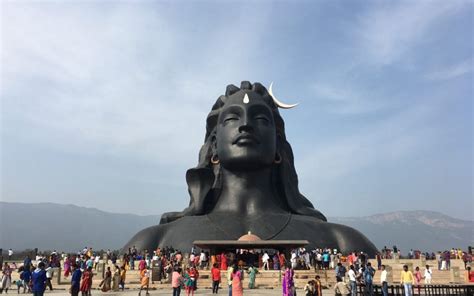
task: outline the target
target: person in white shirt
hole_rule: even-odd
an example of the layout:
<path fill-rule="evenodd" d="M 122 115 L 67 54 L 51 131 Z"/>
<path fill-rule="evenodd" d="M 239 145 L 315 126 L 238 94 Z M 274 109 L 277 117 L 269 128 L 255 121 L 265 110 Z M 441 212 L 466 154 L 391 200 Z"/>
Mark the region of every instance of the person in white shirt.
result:
<path fill-rule="evenodd" d="M 201 251 L 200 256 L 200 265 L 201 269 L 204 269 L 207 265 L 207 256 L 205 252 L 203 251 Z"/>
<path fill-rule="evenodd" d="M 424 283 L 427 284 L 431 284 L 432 276 L 432 271 L 430 269 L 429 265 L 426 265 L 426 268 L 424 272 Z"/>
<path fill-rule="evenodd" d="M 269 262 L 268 262 L 270 258 L 267 252 L 265 250 L 265 252 L 262 257 L 263 267 L 264 270 L 268 270 L 269 268 Z"/>
<path fill-rule="evenodd" d="M 297 266 L 297 255 L 295 251 L 293 251 L 291 255 L 290 262 L 291 262 L 291 266 L 294 270 Z"/>
<path fill-rule="evenodd" d="M 351 295 L 353 296 L 357 296 L 357 286 L 355 269 L 353 265 L 350 265 L 350 268 L 348 272 L 349 281 L 351 289 Z"/>
<path fill-rule="evenodd" d="M 381 265 L 381 269 L 382 269 L 380 280 L 382 288 L 382 292 L 383 296 L 388 296 L 388 285 L 387 276 L 387 272 L 385 268 L 385 265 Z"/>
<path fill-rule="evenodd" d="M 94 269 L 96 270 L 100 260 L 100 256 L 97 254 L 94 259 Z"/>
<path fill-rule="evenodd" d="M 52 283 L 52 279 L 54 272 L 54 271 L 50 265 L 45 269 L 46 273 L 46 287 L 50 287 L 49 288 L 51 292 L 53 290 Z"/>

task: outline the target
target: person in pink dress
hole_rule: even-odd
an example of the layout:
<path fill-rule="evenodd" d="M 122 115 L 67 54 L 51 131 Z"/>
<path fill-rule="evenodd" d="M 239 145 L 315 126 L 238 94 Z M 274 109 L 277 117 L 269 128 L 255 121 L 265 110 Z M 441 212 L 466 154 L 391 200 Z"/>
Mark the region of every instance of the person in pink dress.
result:
<path fill-rule="evenodd" d="M 243 275 L 241 270 L 239 270 L 237 264 L 235 264 L 233 269 L 234 271 L 232 275 L 232 296 L 243 296 L 243 292 L 242 279 Z"/>
<path fill-rule="evenodd" d="M 418 266 L 415 268 L 415 272 L 414 276 L 415 280 L 415 285 L 418 291 L 418 294 L 420 294 L 421 286 L 420 288 L 422 277 L 422 275 L 420 270 Z"/>
<path fill-rule="evenodd" d="M 71 271 L 71 263 L 70 258 L 71 257 L 67 256 L 64 261 L 64 277 L 68 277 Z"/>
<path fill-rule="evenodd" d="M 144 257 L 139 261 L 139 268 L 140 272 L 145 269 L 146 269 L 147 265 L 146 267 L 146 261 Z"/>

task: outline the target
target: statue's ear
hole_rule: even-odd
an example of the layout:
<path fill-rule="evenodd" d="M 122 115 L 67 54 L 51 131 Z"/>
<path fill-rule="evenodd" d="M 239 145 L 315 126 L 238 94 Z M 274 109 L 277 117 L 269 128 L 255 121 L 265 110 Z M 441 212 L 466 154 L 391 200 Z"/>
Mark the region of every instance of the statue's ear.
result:
<path fill-rule="evenodd" d="M 192 215 L 204 214 L 205 206 L 205 201 L 206 197 L 214 184 L 215 176 L 212 169 L 208 168 L 191 168 L 186 173 L 186 179 L 188 186 L 188 191 L 190 195 L 191 199 L 189 209 Z"/>

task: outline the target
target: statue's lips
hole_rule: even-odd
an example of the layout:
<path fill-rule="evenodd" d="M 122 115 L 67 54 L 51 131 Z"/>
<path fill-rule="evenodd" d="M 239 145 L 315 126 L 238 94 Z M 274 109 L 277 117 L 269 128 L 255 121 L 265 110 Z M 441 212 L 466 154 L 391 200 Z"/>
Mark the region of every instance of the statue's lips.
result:
<path fill-rule="evenodd" d="M 260 142 L 256 137 L 251 134 L 241 134 L 237 136 L 236 136 L 234 140 L 233 139 L 232 144 L 242 145 L 253 144 L 260 144 Z"/>

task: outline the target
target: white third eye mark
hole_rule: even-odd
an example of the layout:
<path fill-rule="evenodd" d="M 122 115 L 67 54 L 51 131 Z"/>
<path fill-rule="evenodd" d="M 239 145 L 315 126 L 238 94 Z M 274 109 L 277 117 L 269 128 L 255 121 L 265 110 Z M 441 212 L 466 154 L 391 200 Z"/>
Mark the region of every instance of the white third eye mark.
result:
<path fill-rule="evenodd" d="M 243 99 L 243 103 L 245 104 L 248 104 L 249 102 L 249 98 L 247 94 L 246 93 Z"/>

